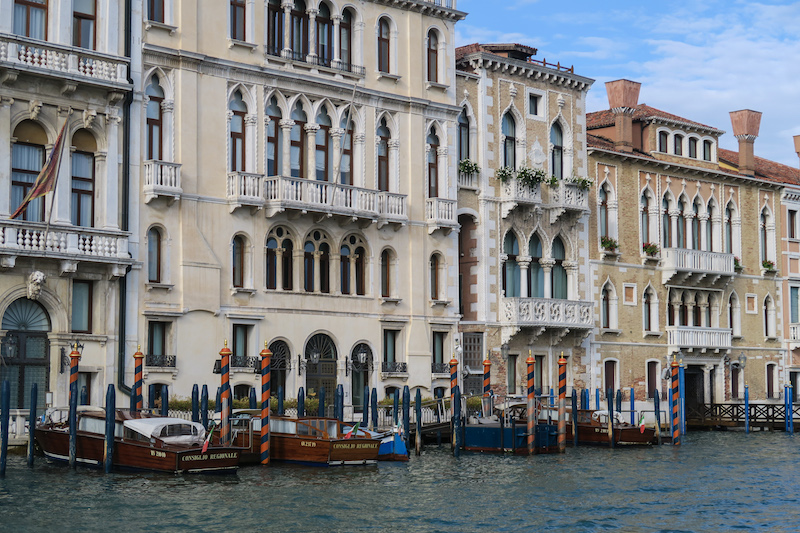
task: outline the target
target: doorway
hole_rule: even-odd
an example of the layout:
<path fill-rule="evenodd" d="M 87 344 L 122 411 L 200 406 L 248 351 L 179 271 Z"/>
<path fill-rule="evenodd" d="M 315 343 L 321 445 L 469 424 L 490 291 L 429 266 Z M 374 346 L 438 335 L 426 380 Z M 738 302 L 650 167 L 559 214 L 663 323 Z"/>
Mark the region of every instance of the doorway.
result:
<path fill-rule="evenodd" d="M 0 365 L 0 382 L 8 379 L 10 386 L 11 408 L 27 408 L 30 404 L 31 385 L 37 383 L 37 405 L 43 408 L 45 404 L 45 396 L 48 389 L 50 365 L 49 356 L 49 342 L 47 334 L 51 329 L 49 316 L 43 307 L 36 302 L 25 298 L 20 298 L 12 303 L 3 315 L 2 329 L 8 331 L 2 341 L 2 365 Z"/>

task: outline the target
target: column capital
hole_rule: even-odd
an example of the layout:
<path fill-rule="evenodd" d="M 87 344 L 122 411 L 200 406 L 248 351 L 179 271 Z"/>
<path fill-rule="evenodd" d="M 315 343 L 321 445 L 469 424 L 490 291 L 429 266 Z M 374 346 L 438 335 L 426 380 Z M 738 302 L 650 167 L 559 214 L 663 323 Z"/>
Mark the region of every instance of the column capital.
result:
<path fill-rule="evenodd" d="M 313 123 L 306 123 L 304 126 L 304 131 L 308 134 L 315 134 L 320 128 L 321 127 L 317 124 Z"/>
<path fill-rule="evenodd" d="M 284 129 L 287 129 L 292 127 L 296 124 L 293 120 L 289 119 L 281 119 L 279 123 L 280 127 Z"/>

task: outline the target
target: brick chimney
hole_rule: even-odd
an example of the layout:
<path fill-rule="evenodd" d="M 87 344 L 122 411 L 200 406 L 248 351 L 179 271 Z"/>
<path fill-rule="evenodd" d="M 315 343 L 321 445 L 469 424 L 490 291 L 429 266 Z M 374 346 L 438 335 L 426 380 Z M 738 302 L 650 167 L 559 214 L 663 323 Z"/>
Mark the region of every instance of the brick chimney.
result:
<path fill-rule="evenodd" d="M 797 135 L 793 137 L 795 149 L 798 155 L 799 158 L 800 156 L 800 135 Z"/>
<path fill-rule="evenodd" d="M 615 148 L 621 151 L 632 152 L 633 148 L 633 140 L 632 117 L 638 103 L 638 99 L 641 83 L 629 80 L 622 79 L 605 83 L 610 108 L 615 116 Z"/>
<path fill-rule="evenodd" d="M 749 110 L 748 109 L 730 112 L 733 132 L 739 143 L 739 172 L 743 174 L 754 175 L 755 170 L 754 151 L 754 142 L 758 135 L 762 113 L 757 111 Z"/>

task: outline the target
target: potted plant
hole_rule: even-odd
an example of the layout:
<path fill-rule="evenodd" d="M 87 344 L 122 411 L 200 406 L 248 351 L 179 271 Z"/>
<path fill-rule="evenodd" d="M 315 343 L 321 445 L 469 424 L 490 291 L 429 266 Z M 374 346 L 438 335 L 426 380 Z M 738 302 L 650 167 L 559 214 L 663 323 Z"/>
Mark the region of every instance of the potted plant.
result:
<path fill-rule="evenodd" d="M 551 187 L 556 188 L 554 187 L 558 187 L 559 183 L 559 181 L 557 177 L 553 175 L 549 176 L 551 177 L 545 179 L 544 181 Z"/>
<path fill-rule="evenodd" d="M 765 271 L 770 272 L 774 272 L 775 270 L 775 264 L 773 261 L 769 260 L 766 260 L 762 261 L 762 267 Z"/>
<path fill-rule="evenodd" d="M 478 173 L 480 169 L 478 164 L 469 159 L 463 159 L 459 161 L 459 172 L 463 174 L 470 175 Z"/>
<path fill-rule="evenodd" d="M 521 167 L 517 172 L 516 178 L 526 186 L 531 187 L 544 181 L 546 175 L 544 171 L 540 169 L 533 169 L 526 167 Z"/>
<path fill-rule="evenodd" d="M 507 167 L 499 167 L 495 172 L 495 177 L 504 183 L 514 178 L 515 176 L 515 172 L 513 168 Z"/>
<path fill-rule="evenodd" d="M 642 244 L 642 249 L 644 253 L 651 257 L 655 257 L 659 252 L 659 246 L 654 243 L 647 242 Z"/>
<path fill-rule="evenodd" d="M 735 270 L 740 271 L 743 269 L 743 265 L 742 265 L 739 257 L 738 256 L 734 256 L 734 266 Z"/>
<path fill-rule="evenodd" d="M 615 252 L 618 246 L 618 244 L 616 240 L 610 237 L 606 236 L 602 236 L 600 240 L 600 245 L 601 243 L 602 248 L 608 252 Z"/>
<path fill-rule="evenodd" d="M 569 182 L 575 185 L 584 190 L 588 190 L 591 186 L 593 182 L 588 178 L 584 178 L 573 175 L 569 180 Z"/>

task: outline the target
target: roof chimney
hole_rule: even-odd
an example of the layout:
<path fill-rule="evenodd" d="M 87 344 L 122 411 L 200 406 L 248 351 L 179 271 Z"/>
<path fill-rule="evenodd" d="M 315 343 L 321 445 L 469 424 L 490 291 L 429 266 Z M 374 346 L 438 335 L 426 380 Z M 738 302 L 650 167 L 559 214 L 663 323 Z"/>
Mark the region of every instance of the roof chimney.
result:
<path fill-rule="evenodd" d="M 795 149 L 798 155 L 799 158 L 800 156 L 800 135 L 797 135 L 793 137 Z"/>
<path fill-rule="evenodd" d="M 739 143 L 739 172 L 745 174 L 753 176 L 755 172 L 754 149 L 754 142 L 758 135 L 762 112 L 750 110 L 740 110 L 738 111 L 730 112 L 733 132 Z"/>
<path fill-rule="evenodd" d="M 615 115 L 615 148 L 621 151 L 628 152 L 633 152 L 633 141 L 632 118 L 633 114 L 638 103 L 638 99 L 641 83 L 628 80 L 622 79 L 605 83 L 610 109 Z"/>

